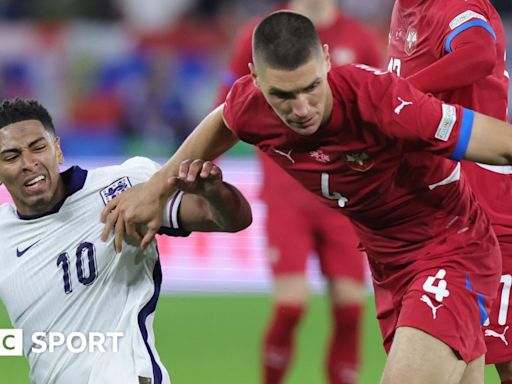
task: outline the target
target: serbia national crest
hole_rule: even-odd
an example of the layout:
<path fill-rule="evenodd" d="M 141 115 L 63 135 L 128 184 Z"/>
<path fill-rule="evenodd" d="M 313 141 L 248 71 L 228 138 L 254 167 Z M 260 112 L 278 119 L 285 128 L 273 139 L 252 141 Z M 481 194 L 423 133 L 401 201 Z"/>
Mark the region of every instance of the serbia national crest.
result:
<path fill-rule="evenodd" d="M 374 160 L 370 158 L 367 153 L 360 151 L 362 152 L 357 152 L 345 153 L 345 159 L 346 163 L 350 168 L 359 172 L 366 172 L 374 166 Z"/>
<path fill-rule="evenodd" d="M 416 46 L 416 44 L 418 40 L 418 34 L 417 30 L 413 26 L 409 26 L 406 35 L 404 47 L 406 54 L 410 56 L 413 52 Z"/>

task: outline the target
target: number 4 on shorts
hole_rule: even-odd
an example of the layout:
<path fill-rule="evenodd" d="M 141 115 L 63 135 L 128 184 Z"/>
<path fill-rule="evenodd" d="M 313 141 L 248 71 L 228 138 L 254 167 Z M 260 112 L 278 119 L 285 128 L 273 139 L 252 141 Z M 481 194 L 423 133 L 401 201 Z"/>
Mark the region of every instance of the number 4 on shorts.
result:
<path fill-rule="evenodd" d="M 450 292 L 446 289 L 447 285 L 447 281 L 443 279 L 446 275 L 446 271 L 444 269 L 440 269 L 435 276 L 429 276 L 423 285 L 424 291 L 431 293 L 435 295 L 435 301 L 442 302 L 444 298 L 449 296 Z"/>

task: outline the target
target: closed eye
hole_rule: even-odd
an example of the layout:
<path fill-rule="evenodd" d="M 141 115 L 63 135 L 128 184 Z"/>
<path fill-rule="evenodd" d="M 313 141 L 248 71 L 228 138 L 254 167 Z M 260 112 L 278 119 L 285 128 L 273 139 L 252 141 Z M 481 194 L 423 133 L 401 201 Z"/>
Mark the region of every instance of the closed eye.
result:
<path fill-rule="evenodd" d="M 314 83 L 304 89 L 305 94 L 306 93 L 310 93 L 312 92 L 318 87 L 319 83 L 317 82 Z"/>
<path fill-rule="evenodd" d="M 11 154 L 6 156 L 5 157 L 4 155 L 3 160 L 7 162 L 11 162 L 17 159 L 20 156 L 17 154 Z"/>

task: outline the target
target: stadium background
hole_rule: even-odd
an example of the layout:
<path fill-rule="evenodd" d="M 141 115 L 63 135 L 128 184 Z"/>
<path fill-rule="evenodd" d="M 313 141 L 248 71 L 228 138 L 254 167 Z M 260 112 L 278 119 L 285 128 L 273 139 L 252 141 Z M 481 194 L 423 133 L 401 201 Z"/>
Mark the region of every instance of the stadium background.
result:
<path fill-rule="evenodd" d="M 34 97 L 47 106 L 54 118 L 68 165 L 77 163 L 90 167 L 116 163 L 134 155 L 145 155 L 164 162 L 211 107 L 220 81 L 235 29 L 251 16 L 275 6 L 278 1 L 264 0 L 250 2 L 239 0 L 1 0 L 0 8 L 0 99 L 16 97 Z M 157 346 L 175 384 L 217 383 L 230 384 L 257 384 L 260 336 L 269 310 L 270 277 L 266 267 L 263 220 L 267 212 L 258 198 L 261 176 L 252 149 L 239 144 L 221 162 L 227 180 L 238 186 L 250 200 L 254 211 L 254 224 L 239 234 L 194 234 L 185 239 L 159 238 L 164 277 L 163 290 L 155 321 Z M 327 304 L 322 295 L 323 285 L 313 258 L 309 270 L 315 294 L 311 302 L 305 323 L 301 326 L 298 353 L 287 384 L 324 383 L 323 370 L 324 341 L 329 329 Z M 369 287 L 363 333 L 363 361 L 361 383 L 376 383 L 385 362 Z M 365 20 L 380 34 L 384 51 L 392 0 L 346 0 L 338 2 L 347 12 Z M 28 383 L 28 368 L 23 358 L 0 357 L 0 383 Z M 494 1 L 505 21 L 510 52 L 512 36 L 512 6 L 509 0 Z M 11 323 L 0 304 L 0 328 L 9 328 Z M 497 382 L 497 375 L 488 368 L 486 382 Z M 0 203 L 9 200 L 5 190 L 0 189 Z"/>

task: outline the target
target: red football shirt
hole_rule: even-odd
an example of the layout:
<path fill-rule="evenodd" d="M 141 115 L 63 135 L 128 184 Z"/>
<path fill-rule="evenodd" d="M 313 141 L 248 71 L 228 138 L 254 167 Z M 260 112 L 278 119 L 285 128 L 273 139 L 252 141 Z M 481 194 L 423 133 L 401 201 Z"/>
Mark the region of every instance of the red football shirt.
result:
<path fill-rule="evenodd" d="M 361 63 L 377 67 L 382 64 L 382 57 L 378 37 L 374 32 L 355 19 L 348 17 L 338 10 L 331 24 L 316 27 L 321 42 L 329 45 L 332 63 L 335 66 L 353 63 Z M 252 61 L 252 32 L 261 19 L 259 17 L 247 24 L 241 31 L 235 41 L 232 54 L 229 61 L 228 70 L 223 77 L 221 87 L 217 99 L 217 104 L 222 103 L 234 82 L 239 78 L 249 73 L 248 63 Z M 297 204 L 301 204 L 308 198 L 308 194 L 300 188 L 296 188 L 298 184 L 285 173 L 272 161 L 265 156 L 260 154 L 260 158 L 263 170 L 262 197 L 267 201 L 279 199 L 280 192 L 287 189 L 295 191 L 288 196 L 289 201 L 293 200 Z M 276 9 L 287 9 L 286 5 L 284 5 Z"/>
<path fill-rule="evenodd" d="M 441 84 L 445 83 L 449 89 L 444 89 L 435 96 L 449 103 L 455 103 L 502 120 L 507 120 L 507 114 L 509 77 L 505 66 L 505 32 L 499 15 L 488 0 L 447 1 L 443 0 L 400 0 L 395 2 L 392 16 L 388 51 L 389 61 L 389 69 L 404 77 L 431 77 L 433 82 Z M 468 162 L 463 162 L 463 169 L 474 192 L 490 217 L 495 231 L 505 254 L 512 254 L 512 201 L 509 194 L 512 189 L 511 167 L 497 167 L 481 166 Z M 473 57 L 480 59 L 485 53 L 494 64 L 493 73 L 484 72 L 477 76 L 472 83 L 468 84 L 467 78 L 480 70 Z M 426 82 L 419 90 L 428 91 Z M 482 41 L 487 41 L 490 46 L 482 47 Z"/>
<path fill-rule="evenodd" d="M 469 140 L 474 115 L 472 111 L 446 104 L 415 89 L 407 82 L 392 74 L 379 72 L 364 66 L 348 65 L 332 69 L 327 77 L 333 94 L 333 109 L 329 123 L 310 136 L 298 135 L 285 125 L 266 102 L 260 90 L 255 87 L 250 76 L 245 76 L 235 83 L 225 103 L 224 118 L 231 130 L 242 140 L 255 145 L 325 203 L 349 216 L 371 259 L 397 265 L 423 257 L 432 257 L 429 252 L 440 247 L 445 251 L 459 249 L 468 239 L 455 234 L 465 232 L 468 227 L 490 225 L 460 173 L 458 164 L 444 157 L 462 158 Z M 286 195 L 281 195 L 282 202 L 286 203 Z"/>

